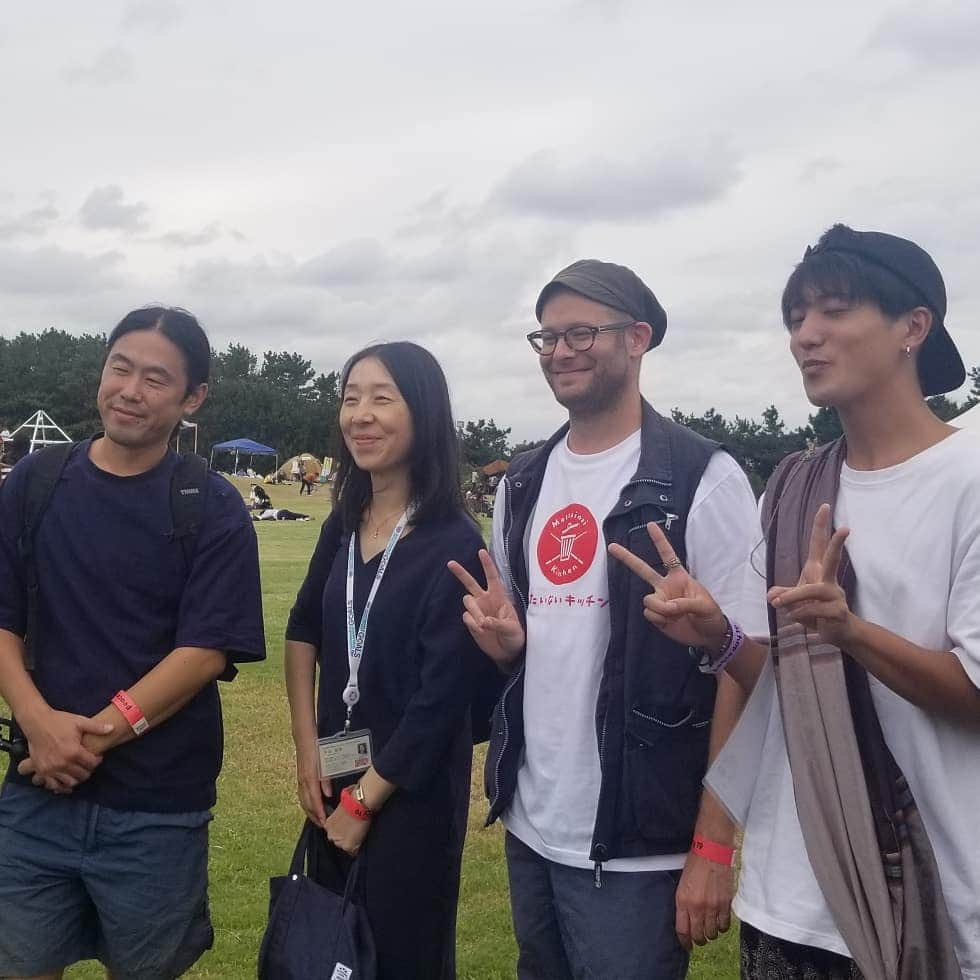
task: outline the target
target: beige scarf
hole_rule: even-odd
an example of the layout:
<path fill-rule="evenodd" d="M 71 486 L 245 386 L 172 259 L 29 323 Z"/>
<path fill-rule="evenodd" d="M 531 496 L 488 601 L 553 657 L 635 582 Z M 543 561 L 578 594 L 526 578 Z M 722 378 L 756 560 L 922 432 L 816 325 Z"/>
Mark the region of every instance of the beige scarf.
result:
<path fill-rule="evenodd" d="M 799 818 L 811 866 L 841 934 L 865 980 L 962 980 L 933 851 L 908 784 L 886 744 L 873 703 L 867 673 L 857 662 L 770 607 L 770 630 L 777 639 L 774 667 Z M 777 469 L 768 483 L 763 516 L 767 542 L 768 584 L 796 586 L 807 555 L 813 517 L 822 503 L 835 504 L 845 446 L 843 438 L 825 447 L 789 457 Z M 857 580 L 845 553 L 839 580 L 852 605 Z"/>

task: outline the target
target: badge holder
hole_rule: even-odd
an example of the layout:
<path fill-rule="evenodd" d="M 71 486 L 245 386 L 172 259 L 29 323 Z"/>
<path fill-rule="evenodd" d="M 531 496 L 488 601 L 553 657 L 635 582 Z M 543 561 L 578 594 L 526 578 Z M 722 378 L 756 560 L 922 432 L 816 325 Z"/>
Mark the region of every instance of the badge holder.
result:
<path fill-rule="evenodd" d="M 406 510 L 394 528 L 385 548 L 362 614 L 362 619 L 359 627 L 355 624 L 354 609 L 354 560 L 357 535 L 351 534 L 348 549 L 346 591 L 346 611 L 349 673 L 348 682 L 341 697 L 346 707 L 346 719 L 343 731 L 317 740 L 319 759 L 320 777 L 324 779 L 360 774 L 370 768 L 373 758 L 371 734 L 369 729 L 351 730 L 352 712 L 360 697 L 357 678 L 366 638 L 367 625 L 374 600 L 386 571 L 389 560 L 410 516 L 410 510 Z"/>
<path fill-rule="evenodd" d="M 372 765 L 373 751 L 370 729 L 350 730 L 352 710 L 358 699 L 359 693 L 356 688 L 348 686 L 343 695 L 347 708 L 347 717 L 343 731 L 331 736 L 317 739 L 319 758 L 320 778 L 327 779 L 359 774 L 367 770 Z"/>

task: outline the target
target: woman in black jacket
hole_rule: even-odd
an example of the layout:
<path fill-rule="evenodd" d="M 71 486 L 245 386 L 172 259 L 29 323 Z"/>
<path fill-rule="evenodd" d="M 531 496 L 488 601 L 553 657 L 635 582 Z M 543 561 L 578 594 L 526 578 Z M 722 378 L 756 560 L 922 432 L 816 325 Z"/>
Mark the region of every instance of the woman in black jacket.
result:
<path fill-rule="evenodd" d="M 485 663 L 457 614 L 463 590 L 446 566 L 454 558 L 476 572 L 482 539 L 463 502 L 458 478 L 458 446 L 444 373 L 430 353 L 415 344 L 400 342 L 372 346 L 356 354 L 344 368 L 339 422 L 342 438 L 332 513 L 326 522 L 287 626 L 286 676 L 297 762 L 298 795 L 304 811 L 343 857 L 363 854 L 359 881 L 378 952 L 379 978 L 431 980 L 455 978 L 455 920 L 469 793 L 472 738 L 470 708 L 476 677 L 488 678 Z M 349 735 L 326 745 L 322 756 L 318 740 L 345 732 Z M 314 707 L 315 670 L 320 669 L 319 695 Z M 321 757 L 328 778 L 321 779 Z"/>

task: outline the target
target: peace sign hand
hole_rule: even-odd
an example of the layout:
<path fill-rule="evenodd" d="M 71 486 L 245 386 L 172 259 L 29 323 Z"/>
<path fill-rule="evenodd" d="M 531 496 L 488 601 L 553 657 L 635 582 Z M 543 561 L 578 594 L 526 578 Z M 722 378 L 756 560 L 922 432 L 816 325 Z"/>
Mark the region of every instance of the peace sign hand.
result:
<path fill-rule="evenodd" d="M 767 597 L 771 605 L 783 611 L 789 619 L 818 634 L 826 642 L 845 649 L 854 625 L 854 617 L 848 606 L 844 591 L 837 581 L 845 541 L 850 530 L 842 527 L 831 533 L 831 507 L 825 503 L 816 511 L 811 532 L 808 555 L 796 587 L 775 586 L 768 591 Z"/>
<path fill-rule="evenodd" d="M 508 668 L 525 647 L 525 632 L 493 561 L 486 549 L 481 549 L 478 554 L 487 583 L 485 588 L 457 561 L 449 561 L 448 568 L 468 592 L 463 599 L 464 610 L 463 621 L 479 648 L 501 668 Z"/>
<path fill-rule="evenodd" d="M 647 531 L 659 555 L 667 569 L 667 575 L 661 575 L 643 560 L 618 543 L 609 545 L 609 554 L 621 562 L 652 587 L 653 591 L 644 598 L 644 617 L 671 639 L 688 646 L 704 648 L 711 653 L 719 652 L 724 642 L 727 626 L 726 617 L 709 592 L 688 573 L 678 559 L 668 539 L 659 525 L 652 522 L 647 524 Z"/>

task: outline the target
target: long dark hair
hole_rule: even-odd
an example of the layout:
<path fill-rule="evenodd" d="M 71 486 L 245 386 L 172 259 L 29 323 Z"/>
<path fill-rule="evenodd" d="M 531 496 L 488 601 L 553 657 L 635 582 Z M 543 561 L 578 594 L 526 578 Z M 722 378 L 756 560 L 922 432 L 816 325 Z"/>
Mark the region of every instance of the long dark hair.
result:
<path fill-rule="evenodd" d="M 460 486 L 458 438 L 454 424 L 446 378 L 437 360 L 428 350 L 412 342 L 399 341 L 368 346 L 353 355 L 343 369 L 341 381 L 341 398 L 346 388 L 351 371 L 358 362 L 369 357 L 377 358 L 390 374 L 408 407 L 413 427 L 413 437 L 409 455 L 411 503 L 414 509 L 413 525 L 467 513 Z M 372 496 L 371 475 L 358 467 L 341 435 L 338 439 L 338 464 L 333 490 L 333 505 L 340 513 L 345 529 L 351 531 L 358 527 Z"/>
<path fill-rule="evenodd" d="M 136 330 L 157 330 L 177 347 L 183 358 L 187 376 L 187 395 L 209 379 L 211 356 L 211 350 L 207 335 L 197 319 L 186 310 L 174 307 L 148 306 L 130 312 L 116 325 L 108 339 L 106 350 L 107 358 L 118 339 Z"/>

